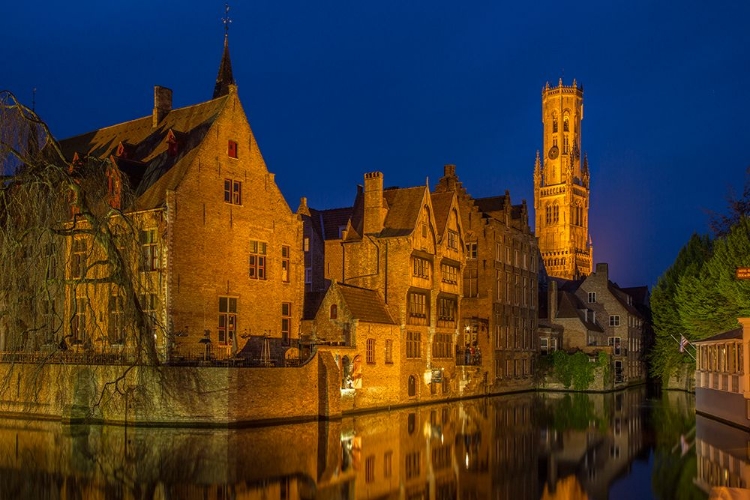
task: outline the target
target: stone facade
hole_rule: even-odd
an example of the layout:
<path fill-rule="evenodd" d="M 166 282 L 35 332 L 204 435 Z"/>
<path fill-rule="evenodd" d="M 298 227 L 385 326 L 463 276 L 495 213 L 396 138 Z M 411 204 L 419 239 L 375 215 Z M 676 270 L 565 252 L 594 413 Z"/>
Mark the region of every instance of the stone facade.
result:
<path fill-rule="evenodd" d="M 564 86 L 560 79 L 559 86 L 552 88 L 547 84 L 542 92 L 543 151 L 541 157 L 538 151 L 534 169 L 534 204 L 536 220 L 535 229 L 542 258 L 548 274 L 555 277 L 573 279 L 588 275 L 592 270 L 593 252 L 588 233 L 589 191 L 590 174 L 586 157 L 581 158 L 581 122 L 583 118 L 583 88 L 578 86 L 574 80 L 572 86 Z"/>
<path fill-rule="evenodd" d="M 477 199 L 471 197 L 458 179 L 454 165 L 445 165 L 444 172 L 435 189 L 436 193 L 455 193 L 464 230 L 466 243 L 466 265 L 464 269 L 460 344 L 464 350 L 474 348 L 482 357 L 470 354 L 459 360 L 464 369 L 477 367 L 490 391 L 532 389 L 534 362 L 537 351 L 537 294 L 538 251 L 535 237 L 528 226 L 528 214 L 525 202 L 519 205 L 512 205 L 508 191 L 502 196 Z"/>

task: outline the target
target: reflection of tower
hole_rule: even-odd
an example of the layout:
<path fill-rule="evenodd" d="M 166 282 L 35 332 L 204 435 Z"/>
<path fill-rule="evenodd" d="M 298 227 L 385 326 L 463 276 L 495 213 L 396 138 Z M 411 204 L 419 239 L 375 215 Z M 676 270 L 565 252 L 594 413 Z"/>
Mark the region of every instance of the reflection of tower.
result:
<path fill-rule="evenodd" d="M 538 238 L 540 250 L 548 275 L 562 278 L 573 279 L 592 273 L 593 251 L 589 240 L 588 225 L 589 193 L 589 172 L 587 158 L 581 154 L 581 122 L 583 118 L 583 89 L 574 79 L 572 86 L 563 86 L 561 78 L 557 87 L 551 88 L 547 83 L 542 93 L 543 155 L 537 154 L 534 171 L 535 232 Z"/>

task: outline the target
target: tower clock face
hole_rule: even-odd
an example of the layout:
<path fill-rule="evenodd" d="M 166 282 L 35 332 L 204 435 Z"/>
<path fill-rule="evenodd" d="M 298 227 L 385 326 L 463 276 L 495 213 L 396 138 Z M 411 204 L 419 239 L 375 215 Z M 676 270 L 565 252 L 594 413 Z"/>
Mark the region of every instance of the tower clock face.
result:
<path fill-rule="evenodd" d="M 554 160 L 555 159 L 558 157 L 559 151 L 558 147 L 557 146 L 553 146 L 549 149 L 548 156 L 549 158 Z"/>

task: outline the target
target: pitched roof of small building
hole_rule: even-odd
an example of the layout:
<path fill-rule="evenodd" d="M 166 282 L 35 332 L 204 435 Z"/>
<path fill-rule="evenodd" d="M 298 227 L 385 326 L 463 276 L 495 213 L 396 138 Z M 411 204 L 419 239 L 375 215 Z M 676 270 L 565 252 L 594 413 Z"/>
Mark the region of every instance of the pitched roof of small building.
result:
<path fill-rule="evenodd" d="M 346 306 L 354 318 L 363 322 L 387 324 L 396 324 L 388 311 L 383 299 L 379 292 L 375 290 L 367 289 L 341 283 L 337 283 L 336 285 Z"/>
<path fill-rule="evenodd" d="M 454 195 L 452 192 L 446 192 L 442 193 L 431 193 L 431 201 L 434 213 L 435 224 L 438 234 L 444 234 L 449 217 Z"/>
<path fill-rule="evenodd" d="M 692 341 L 691 342 L 696 344 L 710 342 L 729 340 L 733 340 L 737 339 L 742 340 L 743 336 L 743 328 L 738 328 L 724 332 L 718 334 L 704 339 Z"/>

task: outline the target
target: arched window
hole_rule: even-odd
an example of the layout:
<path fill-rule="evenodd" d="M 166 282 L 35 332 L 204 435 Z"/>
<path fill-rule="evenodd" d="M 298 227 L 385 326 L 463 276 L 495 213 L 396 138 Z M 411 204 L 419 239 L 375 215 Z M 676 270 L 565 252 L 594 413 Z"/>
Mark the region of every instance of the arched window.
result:
<path fill-rule="evenodd" d="M 408 393 L 409 397 L 413 397 L 416 396 L 416 378 L 414 375 L 410 375 L 408 381 Z"/>
<path fill-rule="evenodd" d="M 569 132 L 569 117 L 567 114 L 564 116 L 563 123 L 563 131 L 565 132 Z"/>
<path fill-rule="evenodd" d="M 330 319 L 337 319 L 337 306 L 336 304 L 332 304 L 330 307 Z"/>
<path fill-rule="evenodd" d="M 557 133 L 558 131 L 558 119 L 556 113 L 553 113 L 552 120 L 552 131 L 553 133 Z"/>
<path fill-rule="evenodd" d="M 552 219 L 553 223 L 557 223 L 559 220 L 559 207 L 556 203 L 553 207 Z"/>
<path fill-rule="evenodd" d="M 547 225 L 551 224 L 552 220 L 552 207 L 548 205 L 545 208 L 545 217 L 546 215 L 545 221 Z"/>

